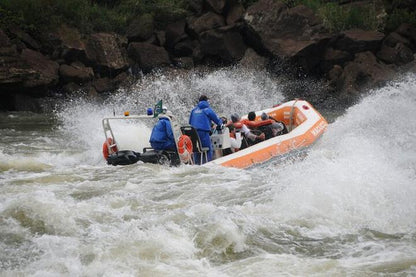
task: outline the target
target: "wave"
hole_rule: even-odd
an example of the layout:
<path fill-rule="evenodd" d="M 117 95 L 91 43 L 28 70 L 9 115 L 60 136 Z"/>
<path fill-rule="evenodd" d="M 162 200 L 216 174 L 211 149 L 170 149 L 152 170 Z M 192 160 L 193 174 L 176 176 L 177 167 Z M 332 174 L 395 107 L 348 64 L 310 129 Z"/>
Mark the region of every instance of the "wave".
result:
<path fill-rule="evenodd" d="M 371 91 L 361 102 L 347 110 L 344 115 L 336 119 L 334 123 L 330 124 L 327 131 L 319 142 L 310 148 L 306 157 L 273 169 L 273 179 L 277 180 L 273 209 L 283 211 L 275 214 L 282 222 L 311 223 L 310 218 L 314 218 L 313 225 L 306 228 L 312 235 L 323 236 L 332 230 L 350 232 L 358 229 L 367 228 L 389 233 L 413 232 L 416 226 L 416 206 L 413 201 L 416 197 L 416 122 L 414 115 L 416 103 L 416 81 L 413 75 L 408 77 L 380 89 Z"/>

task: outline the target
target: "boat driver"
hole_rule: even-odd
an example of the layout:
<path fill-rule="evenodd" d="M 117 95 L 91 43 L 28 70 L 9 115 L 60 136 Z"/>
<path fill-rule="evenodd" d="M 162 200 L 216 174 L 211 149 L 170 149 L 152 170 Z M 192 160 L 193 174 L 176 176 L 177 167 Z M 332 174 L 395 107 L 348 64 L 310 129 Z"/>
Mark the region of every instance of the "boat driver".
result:
<path fill-rule="evenodd" d="M 211 108 L 208 101 L 208 97 L 205 95 L 201 95 L 197 105 L 191 112 L 189 120 L 189 124 L 196 129 L 201 141 L 202 147 L 208 147 L 209 149 L 207 153 L 207 160 L 202 163 L 207 162 L 212 160 L 213 153 L 213 149 L 210 138 L 211 124 L 211 120 L 218 126 L 222 128 L 222 120 L 218 116 Z M 194 161 L 200 161 L 200 158 L 196 157 Z"/>

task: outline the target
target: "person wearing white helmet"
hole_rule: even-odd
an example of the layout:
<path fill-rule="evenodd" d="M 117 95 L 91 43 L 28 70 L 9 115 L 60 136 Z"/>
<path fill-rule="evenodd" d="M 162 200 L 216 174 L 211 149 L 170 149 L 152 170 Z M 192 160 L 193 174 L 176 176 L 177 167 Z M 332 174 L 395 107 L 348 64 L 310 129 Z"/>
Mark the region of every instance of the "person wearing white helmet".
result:
<path fill-rule="evenodd" d="M 172 112 L 166 109 L 164 114 L 159 114 L 159 120 L 153 128 L 150 138 L 149 142 L 150 142 L 152 148 L 156 150 L 167 150 L 176 151 L 176 144 L 175 142 L 171 124 L 170 119 L 174 118 Z"/>

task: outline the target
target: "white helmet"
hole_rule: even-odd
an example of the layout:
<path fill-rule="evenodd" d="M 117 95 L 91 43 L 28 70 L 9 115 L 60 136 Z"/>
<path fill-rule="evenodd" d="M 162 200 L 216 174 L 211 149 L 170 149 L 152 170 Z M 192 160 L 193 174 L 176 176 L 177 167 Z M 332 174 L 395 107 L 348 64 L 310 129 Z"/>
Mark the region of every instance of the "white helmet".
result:
<path fill-rule="evenodd" d="M 168 112 L 167 110 L 165 114 L 171 118 L 172 120 L 173 116 L 173 114 L 169 109 Z"/>

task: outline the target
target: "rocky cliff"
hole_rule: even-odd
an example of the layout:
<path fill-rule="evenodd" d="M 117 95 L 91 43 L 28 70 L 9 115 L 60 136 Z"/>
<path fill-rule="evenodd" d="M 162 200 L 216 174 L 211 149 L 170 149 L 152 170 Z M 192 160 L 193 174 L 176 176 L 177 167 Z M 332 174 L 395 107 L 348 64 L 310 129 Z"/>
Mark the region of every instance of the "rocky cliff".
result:
<path fill-rule="evenodd" d="M 54 31 L 36 36 L 23 32 L 17 26 L 0 31 L 0 93 L 4 99 L 0 105 L 1 110 L 40 110 L 36 105 L 27 104 L 37 98 L 55 94 L 70 94 L 81 91 L 91 96 L 112 91 L 155 69 L 170 67 L 189 69 L 200 65 L 223 66 L 241 63 L 247 66 L 265 67 L 275 74 L 284 74 L 293 78 L 316 78 L 327 84 L 316 98 L 325 98 L 331 95 L 346 101 L 351 101 L 365 88 L 381 85 L 394 77 L 398 73 L 411 70 L 416 71 L 415 55 L 416 51 L 416 27 L 404 23 L 396 31 L 386 34 L 374 31 L 350 30 L 338 33 L 329 32 L 312 10 L 304 6 L 289 7 L 281 1 L 262 0 L 246 9 L 236 0 L 194 0 L 190 2 L 193 14 L 161 29 L 156 29 L 152 15 L 144 14 L 132 22 L 125 35 L 109 33 L 80 34 L 78 30 L 62 25 Z"/>

